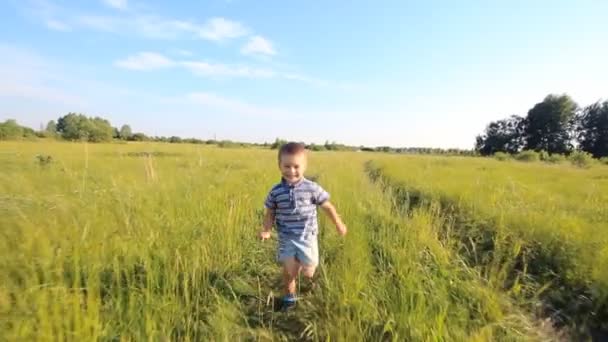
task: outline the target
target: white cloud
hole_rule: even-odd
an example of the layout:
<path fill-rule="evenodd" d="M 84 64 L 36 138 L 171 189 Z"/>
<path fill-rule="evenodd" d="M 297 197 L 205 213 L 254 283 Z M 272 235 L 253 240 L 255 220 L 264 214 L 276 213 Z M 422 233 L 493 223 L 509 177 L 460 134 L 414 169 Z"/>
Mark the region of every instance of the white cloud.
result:
<path fill-rule="evenodd" d="M 258 55 L 256 54 L 265 55 L 275 55 L 276 52 L 271 41 L 260 36 L 253 36 L 243 47 L 241 50 L 242 53 L 248 55 Z"/>
<path fill-rule="evenodd" d="M 64 32 L 66 32 L 71 31 L 71 27 L 64 23 L 56 20 L 50 19 L 45 21 L 45 23 L 47 27 L 53 30 Z"/>
<path fill-rule="evenodd" d="M 193 56 L 194 54 L 192 51 L 184 49 L 173 49 L 172 52 L 173 53 L 183 56 L 188 57 Z"/>
<path fill-rule="evenodd" d="M 123 10 L 127 9 L 127 0 L 103 0 L 104 3 L 108 6 L 119 10 Z"/>
<path fill-rule="evenodd" d="M 119 60 L 114 63 L 116 66 L 127 69 L 136 70 L 150 70 L 164 68 L 173 66 L 175 63 L 168 58 L 160 54 L 152 52 L 141 52 L 135 55 L 130 56 L 122 60 Z"/>
<path fill-rule="evenodd" d="M 143 51 L 114 62 L 115 66 L 127 69 L 136 70 L 151 70 L 165 68 L 174 66 L 183 68 L 197 76 L 213 78 L 238 78 L 261 79 L 279 79 L 304 83 L 315 87 L 324 88 L 331 88 L 339 90 L 349 91 L 364 90 L 361 86 L 353 84 L 344 83 L 325 80 L 297 73 L 280 71 L 267 68 L 235 64 L 214 63 L 206 61 L 186 60 L 173 60 L 159 53 Z M 181 54 L 187 54 L 191 51 L 183 51 L 177 50 L 176 53 Z"/>
<path fill-rule="evenodd" d="M 100 31 L 112 32 L 116 32 L 120 31 L 121 21 L 114 18 L 105 16 L 89 15 L 82 15 L 75 18 L 76 24 L 83 27 L 89 28 Z"/>
<path fill-rule="evenodd" d="M 147 15 L 144 16 L 140 15 L 126 21 L 121 25 L 129 30 L 137 33 L 144 37 L 152 39 L 177 39 L 186 35 L 196 36 L 196 32 L 198 32 L 199 28 L 195 23 L 179 20 L 167 20 L 159 17 Z"/>
<path fill-rule="evenodd" d="M 45 0 L 33 0 L 32 5 L 29 11 L 33 16 L 37 17 L 51 29 L 60 30 L 83 28 L 125 35 L 135 35 L 153 39 L 190 39 L 195 38 L 219 42 L 251 35 L 250 29 L 240 22 L 220 17 L 212 17 L 202 24 L 198 22 L 165 17 L 154 13 L 134 10 L 126 11 L 129 7 L 127 0 L 102 0 L 107 6 L 124 11 L 119 15 L 100 15 L 72 10 L 58 6 Z M 260 46 L 260 41 L 253 46 L 253 52 L 258 51 L 262 54 L 266 52 L 273 51 L 272 46 Z M 61 23 L 56 18 L 62 18 Z"/>
<path fill-rule="evenodd" d="M 188 70 L 195 75 L 209 77 L 231 77 L 254 78 L 267 78 L 280 77 L 280 74 L 270 69 L 259 68 L 241 65 L 234 65 L 218 63 L 212 63 L 204 61 L 175 61 L 159 53 L 144 51 L 114 62 L 115 66 L 127 69 L 136 70 L 151 70 L 165 68 L 175 66 L 180 66 Z"/>
<path fill-rule="evenodd" d="M 319 79 L 304 75 L 295 73 L 287 73 L 283 75 L 286 79 L 290 80 L 294 80 L 320 87 L 326 87 L 330 85 L 330 82 L 320 79 Z"/>
<path fill-rule="evenodd" d="M 220 17 L 216 17 L 208 20 L 204 26 L 200 29 L 198 33 L 200 37 L 204 39 L 216 41 L 220 41 L 228 39 L 241 37 L 249 34 L 249 30 L 240 23 L 235 21 L 228 20 Z"/>
<path fill-rule="evenodd" d="M 277 76 L 276 72 L 269 69 L 255 68 L 244 66 L 203 62 L 189 61 L 180 62 L 180 64 L 195 74 L 200 76 L 223 77 L 234 77 L 257 78 L 271 78 Z"/>
<path fill-rule="evenodd" d="M 77 25 L 94 30 L 122 34 L 134 34 L 151 39 L 176 39 L 186 34 L 195 36 L 199 29 L 197 25 L 186 21 L 174 20 L 166 20 L 155 16 L 147 15 L 141 15 L 128 18 L 122 17 L 91 15 L 81 15 L 75 18 Z"/>
<path fill-rule="evenodd" d="M 248 34 L 248 30 L 240 23 L 222 18 L 213 18 L 209 20 L 203 25 L 189 21 L 163 18 L 155 15 L 141 14 L 128 17 L 124 17 L 93 15 L 79 15 L 74 18 L 75 25 L 99 31 L 109 32 L 123 34 L 135 34 L 146 38 L 155 39 L 178 39 L 186 37 L 197 38 L 219 42 L 224 40 L 236 38 L 244 36 Z"/>

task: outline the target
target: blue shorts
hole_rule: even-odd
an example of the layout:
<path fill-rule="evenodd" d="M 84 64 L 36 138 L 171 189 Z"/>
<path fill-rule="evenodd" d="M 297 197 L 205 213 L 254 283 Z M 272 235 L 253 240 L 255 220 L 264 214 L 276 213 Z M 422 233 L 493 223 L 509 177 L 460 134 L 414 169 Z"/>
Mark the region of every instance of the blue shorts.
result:
<path fill-rule="evenodd" d="M 308 239 L 305 240 L 292 238 L 280 237 L 277 256 L 277 261 L 282 264 L 287 258 L 292 257 L 298 260 L 301 264 L 309 266 L 317 266 L 319 262 L 318 247 L 318 243 L 316 238 Z"/>

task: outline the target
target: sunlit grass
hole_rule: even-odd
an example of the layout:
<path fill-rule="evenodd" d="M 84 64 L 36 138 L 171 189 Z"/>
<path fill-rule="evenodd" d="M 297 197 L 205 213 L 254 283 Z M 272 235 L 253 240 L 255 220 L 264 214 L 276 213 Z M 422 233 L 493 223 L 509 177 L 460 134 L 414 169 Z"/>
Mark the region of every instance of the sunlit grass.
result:
<path fill-rule="evenodd" d="M 550 165 L 539 163 L 500 162 L 495 160 L 478 158 L 465 158 L 386 156 L 377 158 L 376 166 L 392 185 L 426 199 L 444 202 L 444 208 L 455 208 L 467 222 L 461 222 L 461 236 L 468 237 L 483 236 L 474 229 L 490 230 L 492 237 L 491 263 L 473 262 L 482 268 L 484 275 L 500 288 L 508 287 L 515 294 L 523 294 L 528 300 L 531 295 L 543 297 L 554 307 L 549 309 L 568 321 L 595 326 L 601 325 L 608 310 L 608 253 L 608 167 L 597 165 L 590 169 L 582 169 L 567 165 Z M 537 284 L 528 289 L 524 286 L 533 284 L 513 280 L 516 271 L 519 277 L 531 276 Z M 466 250 L 466 254 L 476 254 L 474 250 Z"/>
<path fill-rule="evenodd" d="M 17 340 L 166 340 L 278 340 L 289 339 L 334 340 L 535 340 L 544 337 L 535 319 L 512 303 L 510 297 L 465 263 L 451 242 L 440 238 L 446 222 L 438 207 L 420 207 L 405 215 L 396 206 L 393 196 L 368 179 L 364 164 L 378 154 L 344 153 L 312 153 L 309 172 L 327 189 L 350 230 L 345 239 L 338 237 L 328 219 L 321 217 L 319 288 L 312 293 L 302 290 L 302 299 L 294 313 L 274 312 L 272 298 L 280 293 L 280 269 L 275 262 L 275 240 L 263 244 L 255 238 L 260 226 L 263 200 L 270 187 L 279 180 L 275 152 L 261 149 L 223 149 L 198 145 L 39 143 L 0 143 L 0 339 Z M 35 156 L 40 154 L 52 156 L 52 162 L 42 165 Z"/>

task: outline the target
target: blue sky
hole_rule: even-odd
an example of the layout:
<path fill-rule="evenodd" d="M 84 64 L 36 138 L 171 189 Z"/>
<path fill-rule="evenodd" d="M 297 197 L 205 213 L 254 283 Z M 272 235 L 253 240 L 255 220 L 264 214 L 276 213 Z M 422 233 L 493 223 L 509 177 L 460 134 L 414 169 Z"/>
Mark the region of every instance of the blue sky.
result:
<path fill-rule="evenodd" d="M 47 0 L 7 0 L 0 2 L 0 119 L 12 118 L 35 128 L 70 111 L 105 117 L 117 126 L 127 123 L 135 130 L 154 135 L 228 139 L 257 142 L 273 141 L 275 137 L 321 143 L 327 140 L 356 145 L 426 146 L 472 148 L 476 134 L 482 132 L 487 122 L 514 114 L 525 115 L 527 110 L 549 93 L 568 93 L 582 106 L 608 97 L 608 1 L 269 1 L 220 0 L 198 1 L 100 0 L 76 1 Z"/>

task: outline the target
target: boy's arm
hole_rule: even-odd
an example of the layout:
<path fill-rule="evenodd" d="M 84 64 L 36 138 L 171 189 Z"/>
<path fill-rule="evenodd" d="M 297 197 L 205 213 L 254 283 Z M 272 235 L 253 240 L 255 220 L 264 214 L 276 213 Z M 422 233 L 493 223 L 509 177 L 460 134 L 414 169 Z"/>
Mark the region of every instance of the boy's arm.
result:
<path fill-rule="evenodd" d="M 344 235 L 347 233 L 347 229 L 343 222 L 342 221 L 335 208 L 331 203 L 329 200 L 325 200 L 320 206 L 323 210 L 329 217 L 336 227 L 337 230 L 340 235 Z"/>
<path fill-rule="evenodd" d="M 263 222 L 263 230 L 267 232 L 270 232 L 274 224 L 275 220 L 275 210 L 271 208 L 266 208 L 265 214 Z"/>
<path fill-rule="evenodd" d="M 274 224 L 275 218 L 275 209 L 270 208 L 266 208 L 265 214 L 263 222 L 263 228 L 261 232 L 259 234 L 259 238 L 260 236 L 261 240 L 265 240 L 270 238 L 271 234 L 270 232 Z"/>

